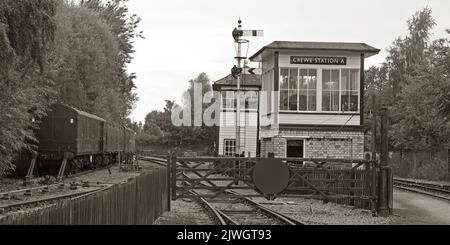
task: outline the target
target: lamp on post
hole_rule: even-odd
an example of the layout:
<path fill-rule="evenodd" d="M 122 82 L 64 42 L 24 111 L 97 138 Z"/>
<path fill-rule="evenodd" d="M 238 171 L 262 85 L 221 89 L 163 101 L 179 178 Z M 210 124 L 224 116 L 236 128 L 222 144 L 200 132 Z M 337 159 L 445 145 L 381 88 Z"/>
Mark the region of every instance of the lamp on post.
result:
<path fill-rule="evenodd" d="M 237 61 L 237 65 L 234 66 L 231 71 L 233 76 L 237 81 L 237 85 L 236 94 L 239 96 L 235 96 L 236 102 L 236 151 L 240 156 L 242 152 L 241 150 L 240 131 L 240 94 L 241 76 L 243 72 L 242 64 L 247 58 L 249 47 L 249 40 L 243 39 L 242 36 L 263 36 L 263 30 L 242 30 L 242 22 L 240 18 L 238 21 L 238 27 L 233 29 L 232 34 L 234 41 L 236 52 L 235 58 Z"/>
<path fill-rule="evenodd" d="M 241 106 L 240 95 L 240 87 L 242 71 L 242 64 L 244 60 L 246 60 L 249 47 L 249 41 L 242 38 L 244 32 L 242 29 L 242 22 L 239 18 L 238 23 L 238 27 L 233 30 L 232 35 L 234 39 L 235 48 L 236 50 L 236 54 L 235 59 L 237 60 L 237 64 L 232 69 L 232 75 L 237 81 L 237 87 L 235 95 L 236 103 L 236 152 L 240 157 L 242 152 L 241 150 L 240 133 L 241 132 L 240 127 L 240 110 Z M 241 55 L 243 50 L 245 50 L 245 56 Z"/>

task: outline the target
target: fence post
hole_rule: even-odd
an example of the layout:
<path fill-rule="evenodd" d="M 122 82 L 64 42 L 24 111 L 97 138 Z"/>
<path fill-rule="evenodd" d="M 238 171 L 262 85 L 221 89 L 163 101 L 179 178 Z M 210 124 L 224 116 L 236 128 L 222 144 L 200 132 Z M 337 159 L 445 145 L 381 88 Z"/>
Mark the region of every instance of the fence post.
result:
<path fill-rule="evenodd" d="M 450 149 L 448 149 L 447 152 L 447 181 L 450 181 Z"/>
<path fill-rule="evenodd" d="M 372 198 L 376 198 L 376 189 L 377 183 L 376 178 L 377 172 L 376 163 L 377 159 L 376 152 L 377 154 L 376 147 L 377 139 L 376 141 L 377 129 L 377 118 L 375 112 L 375 98 L 376 97 L 372 96 L 372 101 L 373 105 L 372 112 L 372 140 L 371 144 L 372 156 L 371 158 L 372 162 L 370 165 L 371 169 L 371 194 Z M 372 199 L 371 204 L 371 208 L 372 212 L 376 212 L 377 207 L 376 203 L 377 203 L 375 199 Z"/>
<path fill-rule="evenodd" d="M 170 211 L 171 209 L 171 154 L 170 154 L 165 157 L 167 158 L 166 161 L 167 161 L 166 166 L 167 176 L 166 174 L 167 182 L 167 200 L 168 210 L 166 211 Z"/>
<path fill-rule="evenodd" d="M 378 212 L 380 216 L 388 216 L 389 212 L 388 201 L 389 203 L 388 194 L 388 185 L 387 181 L 388 177 L 388 162 L 387 164 L 388 158 L 388 123 L 387 108 L 381 108 L 381 146 L 380 167 L 379 184 L 378 201 L 379 199 L 378 208 Z"/>
<path fill-rule="evenodd" d="M 171 181 L 172 185 L 171 189 L 172 193 L 172 200 L 176 200 L 176 167 L 176 163 L 177 159 L 175 155 L 172 152 L 171 157 Z"/>
<path fill-rule="evenodd" d="M 391 168 L 388 168 L 387 175 L 387 200 L 388 198 L 387 202 L 389 211 L 389 214 L 393 215 L 393 172 Z"/>

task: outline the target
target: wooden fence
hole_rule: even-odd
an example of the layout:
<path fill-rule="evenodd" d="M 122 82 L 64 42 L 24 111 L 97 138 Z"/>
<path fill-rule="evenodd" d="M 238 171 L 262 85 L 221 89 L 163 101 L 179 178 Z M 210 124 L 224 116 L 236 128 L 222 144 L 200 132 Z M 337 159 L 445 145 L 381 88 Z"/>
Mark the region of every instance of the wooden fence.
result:
<path fill-rule="evenodd" d="M 305 168 L 298 171 L 303 175 L 305 179 L 298 179 L 295 185 L 285 190 L 284 193 L 289 194 L 296 193 L 306 197 L 313 192 L 317 193 L 316 189 L 322 192 L 322 195 L 311 195 L 312 198 L 320 199 L 340 204 L 354 206 L 358 208 L 369 209 L 376 209 L 377 194 L 376 191 L 378 179 L 379 178 L 377 169 L 368 162 L 363 168 L 333 169 L 332 165 L 327 169 L 318 169 L 314 167 Z"/>
<path fill-rule="evenodd" d="M 132 179 L 126 183 L 113 186 L 106 190 L 89 195 L 66 200 L 41 209 L 13 214 L 2 218 L 0 217 L 0 224 L 29 225 L 117 225 L 152 224 L 163 212 L 168 210 L 167 176 L 166 169 L 159 168 Z"/>
<path fill-rule="evenodd" d="M 433 180 L 450 181 L 450 150 L 444 149 L 446 150 L 415 152 L 403 151 L 391 152 L 389 155 L 389 164 L 392 168 L 396 176 L 401 177 Z"/>

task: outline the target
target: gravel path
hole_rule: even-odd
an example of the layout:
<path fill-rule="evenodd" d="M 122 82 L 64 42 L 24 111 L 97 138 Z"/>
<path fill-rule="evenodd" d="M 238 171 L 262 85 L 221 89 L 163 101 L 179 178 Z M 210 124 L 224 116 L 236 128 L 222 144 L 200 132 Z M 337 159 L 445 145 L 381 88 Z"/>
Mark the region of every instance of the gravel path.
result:
<path fill-rule="evenodd" d="M 438 199 L 428 196 L 401 190 L 394 188 L 394 200 L 393 204 L 394 208 L 394 217 L 393 224 L 411 224 L 443 225 L 441 224 L 450 225 L 450 202 Z"/>
<path fill-rule="evenodd" d="M 312 225 L 378 225 L 387 224 L 390 222 L 390 218 L 378 217 L 374 217 L 370 211 L 366 210 L 353 208 L 352 206 L 346 206 L 333 203 L 330 202 L 325 204 L 319 200 L 296 198 L 278 198 L 273 201 L 268 201 L 263 198 L 252 198 L 267 207 L 271 209 L 287 215 L 304 223 Z"/>
<path fill-rule="evenodd" d="M 330 202 L 325 204 L 320 200 L 299 198 L 291 198 L 281 197 L 271 201 L 268 200 L 263 197 L 255 197 L 251 199 L 273 210 L 287 215 L 304 223 L 312 225 L 382 225 L 392 223 L 391 218 L 379 217 L 374 217 L 371 212 L 371 211 L 333 203 Z M 238 193 L 253 193 L 249 190 L 239 190 Z"/>
<path fill-rule="evenodd" d="M 171 201 L 171 211 L 163 213 L 154 223 L 156 225 L 214 225 L 214 223 L 202 207 L 196 202 L 190 199 L 183 198 L 175 201 Z"/>

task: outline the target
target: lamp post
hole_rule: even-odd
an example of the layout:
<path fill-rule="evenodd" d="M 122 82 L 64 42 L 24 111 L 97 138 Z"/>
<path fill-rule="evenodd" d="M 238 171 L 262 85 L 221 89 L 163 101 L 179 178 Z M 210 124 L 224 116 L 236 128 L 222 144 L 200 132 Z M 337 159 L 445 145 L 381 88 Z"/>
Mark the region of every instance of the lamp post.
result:
<path fill-rule="evenodd" d="M 243 45 L 247 46 L 246 47 L 246 54 L 248 51 L 248 45 L 249 41 L 242 38 L 243 34 L 242 26 L 242 22 L 239 18 L 238 23 L 238 27 L 234 29 L 232 34 L 235 41 L 236 50 L 237 54 L 235 58 L 237 61 L 237 65 L 232 68 L 232 75 L 237 81 L 237 88 L 235 93 L 236 103 L 236 142 L 236 151 L 239 156 L 241 155 L 241 142 L 240 137 L 241 139 L 240 118 L 240 105 L 241 101 L 240 94 L 240 87 L 242 71 L 241 64 L 242 66 L 242 61 L 248 57 L 242 56 Z"/>
<path fill-rule="evenodd" d="M 242 30 L 242 22 L 239 18 L 238 23 L 238 27 L 233 30 L 232 35 L 234 39 L 237 54 L 235 58 L 237 60 L 237 64 L 231 69 L 231 73 L 233 77 L 237 80 L 236 99 L 236 150 L 239 155 L 241 154 L 240 125 L 240 95 L 241 97 L 240 90 L 241 76 L 244 70 L 242 67 L 242 62 L 246 60 L 249 46 L 249 41 L 241 37 L 246 36 L 263 36 L 263 30 Z M 252 71 L 256 68 L 245 67 L 250 74 L 256 74 Z M 243 49 L 245 49 L 245 56 L 242 56 Z M 245 47 L 242 46 L 245 45 Z"/>

